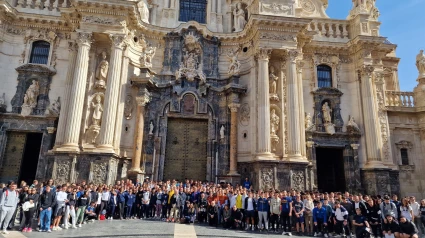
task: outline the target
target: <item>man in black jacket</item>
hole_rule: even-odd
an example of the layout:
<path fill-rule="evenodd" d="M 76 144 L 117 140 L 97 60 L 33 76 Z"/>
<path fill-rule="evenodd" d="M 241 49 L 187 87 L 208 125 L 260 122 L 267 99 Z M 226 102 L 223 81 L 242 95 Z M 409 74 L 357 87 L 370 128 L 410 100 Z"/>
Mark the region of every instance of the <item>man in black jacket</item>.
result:
<path fill-rule="evenodd" d="M 232 224 L 232 228 L 235 229 L 240 228 L 238 229 L 242 228 L 242 224 L 243 216 L 242 212 L 239 209 L 238 210 L 236 205 L 234 205 L 232 209 L 230 220 Z"/>
<path fill-rule="evenodd" d="M 40 199 L 41 208 L 40 209 L 40 222 L 41 226 L 40 231 L 45 231 L 51 233 L 50 224 L 52 212 L 52 207 L 54 207 L 56 200 L 55 194 L 51 191 L 51 188 L 48 184 L 45 188 L 45 190 L 41 196 Z"/>
<path fill-rule="evenodd" d="M 418 231 L 414 223 L 410 221 L 407 220 L 406 217 L 402 216 L 400 216 L 400 225 L 399 223 L 400 231 L 400 238 L 418 238 Z"/>
<path fill-rule="evenodd" d="M 385 215 L 387 222 L 382 225 L 383 233 L 385 237 L 399 237 L 399 226 L 394 219 L 394 213 L 390 212 Z"/>

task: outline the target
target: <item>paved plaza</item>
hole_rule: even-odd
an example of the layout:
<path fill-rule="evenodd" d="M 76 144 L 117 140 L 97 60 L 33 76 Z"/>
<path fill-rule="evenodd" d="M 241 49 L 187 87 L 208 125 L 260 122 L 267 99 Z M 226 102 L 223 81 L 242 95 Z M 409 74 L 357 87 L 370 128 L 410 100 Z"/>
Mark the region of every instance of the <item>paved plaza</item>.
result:
<path fill-rule="evenodd" d="M 244 238 L 279 237 L 283 237 L 281 233 L 277 234 L 271 233 L 264 233 L 257 231 L 254 232 L 250 231 L 226 230 L 220 227 L 218 228 L 212 227 L 205 225 L 191 225 L 168 223 L 158 221 L 142 220 L 132 220 L 126 221 L 114 220 L 112 221 L 107 220 L 103 221 L 98 221 L 84 225 L 82 228 L 57 231 L 51 233 L 39 232 L 35 231 L 31 233 L 24 233 L 16 231 L 12 231 L 7 235 L 0 235 L 0 237 L 13 238 L 22 238 L 26 237 L 33 238 L 44 238 L 53 237 L 71 238 L 75 237 L 84 238 L 105 238 L 112 237 L 116 238 L 139 237 L 150 237 L 154 238 L 158 237 L 165 238 L 194 238 L 198 237 L 231 238 Z"/>

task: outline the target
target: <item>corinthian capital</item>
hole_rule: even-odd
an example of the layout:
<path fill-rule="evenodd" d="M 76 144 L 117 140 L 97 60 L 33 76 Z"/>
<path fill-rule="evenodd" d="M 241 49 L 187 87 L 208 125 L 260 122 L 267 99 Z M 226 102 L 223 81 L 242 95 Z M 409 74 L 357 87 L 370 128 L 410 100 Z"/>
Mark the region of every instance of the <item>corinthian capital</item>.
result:
<path fill-rule="evenodd" d="M 92 33 L 79 32 L 78 35 L 77 44 L 80 46 L 84 45 L 90 47 L 92 42 Z"/>
<path fill-rule="evenodd" d="M 367 76 L 371 77 L 373 72 L 374 72 L 375 68 L 373 66 L 369 65 L 363 65 L 359 70 L 362 76 Z"/>
<path fill-rule="evenodd" d="M 236 103 L 232 103 L 228 105 L 229 108 L 231 112 L 237 112 L 239 107 L 240 107 L 240 104 Z"/>
<path fill-rule="evenodd" d="M 114 47 L 118 48 L 123 49 L 123 48 L 125 45 L 124 41 L 125 37 L 125 35 L 110 34 L 109 37 L 111 39 L 113 47 Z"/>
<path fill-rule="evenodd" d="M 294 62 L 296 61 L 299 54 L 298 50 L 288 50 L 288 60 L 289 58 L 290 62 Z"/>
<path fill-rule="evenodd" d="M 78 45 L 77 42 L 73 41 L 68 41 L 68 49 L 70 52 L 75 51 L 79 50 L 78 49 Z"/>
<path fill-rule="evenodd" d="M 139 106 L 146 106 L 151 100 L 151 94 L 146 88 L 142 88 L 138 90 L 140 91 L 139 92 L 137 97 L 136 95 L 136 101 Z"/>
<path fill-rule="evenodd" d="M 269 60 L 271 53 L 272 50 L 270 49 L 261 48 L 257 50 L 256 55 L 257 59 L 260 60 Z"/>

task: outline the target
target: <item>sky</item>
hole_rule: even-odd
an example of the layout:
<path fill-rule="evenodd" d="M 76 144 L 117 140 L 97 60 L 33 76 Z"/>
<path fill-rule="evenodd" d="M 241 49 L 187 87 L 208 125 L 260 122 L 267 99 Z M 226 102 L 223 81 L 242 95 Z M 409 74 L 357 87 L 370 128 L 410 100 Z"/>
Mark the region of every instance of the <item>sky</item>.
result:
<path fill-rule="evenodd" d="M 420 49 L 425 49 L 425 0 L 376 0 L 377 6 L 381 14 L 379 20 L 381 22 L 380 35 L 388 38 L 389 41 L 398 46 L 396 51 L 397 57 L 401 58 L 398 71 L 401 91 L 412 91 L 417 84 L 416 80 L 418 76 L 418 72 L 415 65 L 416 57 Z M 346 19 L 352 6 L 352 0 L 329 0 L 329 5 L 327 12 L 330 18 L 339 19 Z"/>

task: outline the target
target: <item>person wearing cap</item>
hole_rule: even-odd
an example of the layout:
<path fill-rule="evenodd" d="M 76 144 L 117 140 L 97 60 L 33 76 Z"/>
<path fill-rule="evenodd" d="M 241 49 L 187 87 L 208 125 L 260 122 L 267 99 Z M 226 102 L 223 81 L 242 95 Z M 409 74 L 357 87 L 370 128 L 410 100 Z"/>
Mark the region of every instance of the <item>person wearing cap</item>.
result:
<path fill-rule="evenodd" d="M 390 201 L 390 197 L 387 195 L 385 195 L 384 198 L 384 202 L 380 204 L 380 207 L 382 218 L 385 224 L 387 222 L 386 215 L 387 214 L 393 214 L 393 217 L 396 221 L 397 220 L 398 216 L 397 206 L 393 203 Z"/>
<path fill-rule="evenodd" d="M 408 220 L 405 216 L 401 215 L 400 218 L 400 224 L 399 222 L 400 231 L 399 229 L 400 234 L 400 238 L 418 238 L 418 232 L 417 228 L 413 222 Z"/>
<path fill-rule="evenodd" d="M 384 215 L 386 218 L 386 222 L 382 225 L 383 233 L 385 236 L 385 238 L 394 238 L 394 237 L 398 238 L 399 236 L 399 226 L 394 219 L 395 214 L 393 212 L 389 212 Z"/>

